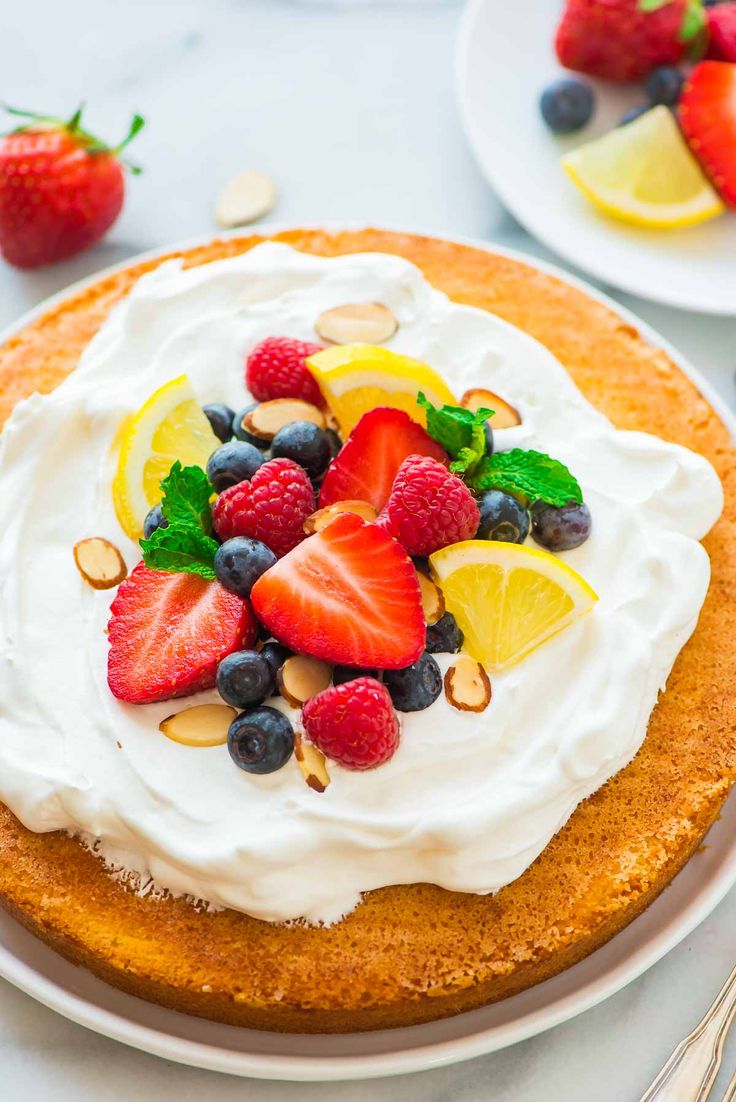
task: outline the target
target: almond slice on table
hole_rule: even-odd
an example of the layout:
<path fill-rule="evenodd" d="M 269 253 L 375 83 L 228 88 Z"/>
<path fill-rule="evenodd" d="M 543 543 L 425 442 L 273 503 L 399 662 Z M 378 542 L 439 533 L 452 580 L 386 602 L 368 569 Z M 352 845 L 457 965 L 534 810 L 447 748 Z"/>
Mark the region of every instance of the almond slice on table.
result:
<path fill-rule="evenodd" d="M 326 425 L 324 413 L 317 407 L 310 403 L 300 399 L 286 398 L 279 398 L 263 402 L 256 406 L 243 417 L 242 426 L 244 430 L 265 441 L 270 441 L 283 426 L 294 421 L 309 421 L 324 429 Z"/>
<path fill-rule="evenodd" d="M 323 793 L 330 782 L 330 778 L 324 754 L 311 743 L 304 740 L 303 735 L 299 732 L 295 733 L 294 754 L 300 769 L 308 786 L 319 793 Z"/>
<path fill-rule="evenodd" d="M 358 302 L 335 307 L 320 314 L 315 323 L 315 330 L 321 339 L 337 344 L 380 344 L 391 338 L 398 329 L 398 322 L 392 311 L 385 305 L 375 302 Z"/>
<path fill-rule="evenodd" d="M 278 687 L 284 699 L 294 707 L 300 707 L 314 696 L 328 688 L 332 678 L 332 667 L 326 662 L 303 655 L 294 655 L 287 658 L 277 673 Z"/>
<path fill-rule="evenodd" d="M 159 723 L 159 730 L 171 740 L 186 746 L 197 747 L 211 747 L 226 744 L 230 725 L 237 715 L 237 709 L 224 704 L 209 704 L 190 707 L 167 717 Z"/>
<path fill-rule="evenodd" d="M 82 577 L 95 589 L 102 590 L 117 586 L 127 575 L 127 567 L 118 549 L 107 539 L 99 537 L 92 537 L 78 541 L 73 548 L 74 561 Z"/>
<path fill-rule="evenodd" d="M 518 411 L 501 397 L 493 392 L 483 388 L 473 388 L 465 391 L 459 403 L 462 407 L 474 412 L 481 408 L 489 408 L 495 411 L 490 423 L 494 429 L 510 428 L 521 424 L 522 420 Z"/>
<path fill-rule="evenodd" d="M 443 595 L 436 583 L 420 570 L 416 570 L 417 578 L 419 584 L 422 607 L 426 623 L 430 626 L 436 624 L 445 612 L 445 603 Z"/>
<path fill-rule="evenodd" d="M 231 179 L 220 192 L 215 211 L 216 219 L 219 225 L 225 228 L 229 228 L 250 223 L 264 216 L 272 210 L 277 200 L 277 191 L 273 179 L 265 173 L 254 170 L 246 170 Z"/>
<path fill-rule="evenodd" d="M 492 695 L 491 683 L 483 666 L 469 655 L 461 654 L 454 661 L 445 674 L 444 685 L 446 698 L 453 707 L 464 711 L 483 712 L 490 702 Z"/>
<path fill-rule="evenodd" d="M 324 507 L 316 511 L 307 518 L 302 526 L 305 534 L 310 535 L 323 529 L 337 516 L 342 513 L 352 513 L 371 523 L 377 519 L 377 511 L 371 503 L 358 499 L 347 499 Z"/>

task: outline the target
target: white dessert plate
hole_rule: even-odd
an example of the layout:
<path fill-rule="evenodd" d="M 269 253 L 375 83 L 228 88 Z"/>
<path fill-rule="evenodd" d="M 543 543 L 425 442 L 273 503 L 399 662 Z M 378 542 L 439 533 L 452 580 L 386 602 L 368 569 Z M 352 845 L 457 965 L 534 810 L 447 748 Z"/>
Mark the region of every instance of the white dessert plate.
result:
<path fill-rule="evenodd" d="M 590 124 L 578 133 L 563 137 L 550 133 L 540 117 L 538 105 L 540 90 L 563 72 L 553 52 L 553 36 L 564 0 L 469 0 L 461 22 L 456 49 L 456 84 L 459 106 L 466 133 L 481 169 L 501 200 L 528 231 L 566 260 L 599 279 L 634 294 L 675 307 L 722 315 L 736 315 L 736 212 L 730 212 L 700 226 L 660 231 L 629 226 L 597 211 L 572 184 L 559 166 L 563 153 L 614 127 L 628 108 L 644 101 L 642 87 L 593 80 L 598 108 Z"/>
<path fill-rule="evenodd" d="M 503 1002 L 428 1025 L 361 1034 L 315 1036 L 265 1033 L 222 1025 L 183 1015 L 118 991 L 60 957 L 0 910 L 0 975 L 42 1003 L 83 1026 L 144 1051 L 188 1065 L 247 1077 L 299 1081 L 335 1081 L 396 1075 L 448 1065 L 498 1050 L 560 1024 L 617 992 L 661 958 L 707 917 L 736 881 L 736 800 L 730 798 L 706 845 L 646 912 L 594 954 L 560 975 Z M 649 326 L 580 280 L 520 253 L 474 240 L 463 243 L 510 256 L 578 287 L 616 311 L 653 343 L 665 350 L 694 381 L 729 426 L 736 440 L 736 420 L 704 378 Z M 163 249 L 102 272 L 43 304 L 0 335 L 1 344 L 36 316 L 83 286 L 137 261 L 163 254 Z M 258 226 L 258 232 L 275 233 L 285 226 Z M 181 248 L 205 243 L 204 239 L 182 243 Z"/>

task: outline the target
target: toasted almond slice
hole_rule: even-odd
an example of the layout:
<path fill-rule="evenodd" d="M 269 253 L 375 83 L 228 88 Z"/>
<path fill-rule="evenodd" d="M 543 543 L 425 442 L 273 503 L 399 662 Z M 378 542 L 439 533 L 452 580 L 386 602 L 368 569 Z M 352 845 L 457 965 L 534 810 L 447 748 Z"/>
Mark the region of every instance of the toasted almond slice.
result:
<path fill-rule="evenodd" d="M 490 680 L 483 666 L 469 655 L 460 654 L 454 661 L 445 674 L 444 683 L 446 698 L 451 705 L 460 710 L 476 712 L 483 712 L 491 700 L 492 692 Z"/>
<path fill-rule="evenodd" d="M 517 410 L 497 394 L 483 388 L 474 388 L 466 391 L 459 402 L 462 407 L 474 412 L 481 408 L 489 408 L 495 411 L 491 423 L 494 429 L 510 428 L 522 424 L 522 419 Z"/>
<path fill-rule="evenodd" d="M 445 612 L 445 603 L 443 594 L 434 581 L 421 571 L 417 570 L 417 578 L 419 583 L 422 606 L 427 625 L 435 625 Z"/>
<path fill-rule="evenodd" d="M 274 207 L 277 200 L 277 191 L 273 179 L 267 174 L 254 170 L 246 170 L 233 178 L 225 185 L 218 199 L 215 212 L 218 224 L 226 228 L 250 223 L 264 216 Z"/>
<path fill-rule="evenodd" d="M 159 723 L 159 730 L 171 740 L 184 745 L 195 747 L 212 747 L 227 743 L 228 729 L 237 714 L 237 709 L 224 704 L 209 704 L 190 707 L 167 717 Z"/>
<path fill-rule="evenodd" d="M 294 421 L 309 421 L 323 429 L 326 424 L 324 414 L 319 408 L 303 400 L 288 398 L 279 398 L 261 403 L 243 417 L 242 426 L 246 431 L 266 441 L 270 441 L 283 426 Z"/>
<path fill-rule="evenodd" d="M 73 554 L 76 566 L 84 579 L 94 588 L 100 590 L 111 588 L 119 584 L 127 575 L 127 568 L 119 550 L 107 539 L 99 537 L 92 537 L 78 541 L 73 548 Z"/>
<path fill-rule="evenodd" d="M 391 338 L 398 329 L 398 322 L 392 311 L 385 305 L 375 302 L 357 302 L 333 308 L 320 314 L 315 323 L 315 329 L 320 338 L 336 344 L 380 344 Z"/>
<path fill-rule="evenodd" d="M 288 703 L 295 707 L 300 707 L 314 696 L 323 691 L 331 684 L 332 668 L 328 663 L 303 655 L 293 655 L 287 659 L 277 673 L 277 681 L 281 694 Z"/>
<path fill-rule="evenodd" d="M 337 502 L 316 511 L 307 518 L 303 525 L 303 530 L 307 535 L 311 535 L 325 527 L 340 513 L 353 513 L 368 522 L 374 522 L 377 517 L 377 511 L 371 503 L 357 499 L 349 499 L 344 501 Z"/>
<path fill-rule="evenodd" d="M 295 734 L 294 752 L 296 760 L 308 786 L 321 794 L 331 782 L 324 754 L 311 743 L 305 740 L 298 730 Z"/>

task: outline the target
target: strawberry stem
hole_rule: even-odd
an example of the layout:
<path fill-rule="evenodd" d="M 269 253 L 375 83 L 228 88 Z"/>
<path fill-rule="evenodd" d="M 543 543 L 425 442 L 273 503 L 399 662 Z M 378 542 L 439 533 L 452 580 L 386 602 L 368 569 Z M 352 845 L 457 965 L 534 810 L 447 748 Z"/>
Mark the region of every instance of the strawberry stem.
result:
<path fill-rule="evenodd" d="M 118 157 L 145 125 L 145 119 L 137 113 L 133 115 L 127 134 L 117 146 L 113 147 L 103 142 L 94 135 L 82 128 L 81 121 L 85 105 L 83 102 L 68 120 L 35 112 L 28 111 L 4 105 L 5 109 L 9 114 L 29 120 L 12 132 L 17 133 L 39 124 L 64 129 L 77 139 L 84 147 L 87 153 L 91 155 L 102 153 L 109 154 L 119 159 L 121 163 L 135 175 L 140 174 L 142 168 Z"/>

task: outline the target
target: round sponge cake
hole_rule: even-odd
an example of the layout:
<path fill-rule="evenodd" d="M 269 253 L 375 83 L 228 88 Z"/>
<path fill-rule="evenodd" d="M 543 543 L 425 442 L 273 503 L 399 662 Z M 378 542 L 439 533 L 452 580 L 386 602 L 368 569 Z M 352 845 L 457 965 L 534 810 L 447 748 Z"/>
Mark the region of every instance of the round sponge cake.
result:
<path fill-rule="evenodd" d="M 597 948 L 639 914 L 662 890 L 698 847 L 736 779 L 736 453 L 726 428 L 696 388 L 664 352 L 647 344 L 630 324 L 580 290 L 516 260 L 450 242 L 373 230 L 339 233 L 294 230 L 276 236 L 296 248 L 325 256 L 366 251 L 397 253 L 416 264 L 433 284 L 458 301 L 489 310 L 539 339 L 564 364 L 584 394 L 620 428 L 645 430 L 703 453 L 713 463 L 725 486 L 725 512 L 705 542 L 712 561 L 713 581 L 695 633 L 682 652 L 651 719 L 646 742 L 632 763 L 583 804 L 524 875 L 492 897 L 454 893 L 423 883 L 372 891 L 355 911 L 333 927 L 275 926 L 233 911 L 205 912 L 184 899 L 141 897 L 111 877 L 97 858 L 64 833 L 32 834 L 0 804 L 0 903 L 27 927 L 68 958 L 124 990 L 175 1009 L 229 1023 L 277 1031 L 340 1032 L 411 1025 L 464 1011 L 518 992 L 561 971 Z M 0 424 L 19 400 L 35 390 L 49 391 L 74 369 L 81 352 L 111 308 L 141 274 L 160 263 L 160 257 L 102 278 L 38 317 L 0 348 Z M 265 239 L 254 235 L 192 248 L 183 254 L 187 266 L 242 253 Z"/>

